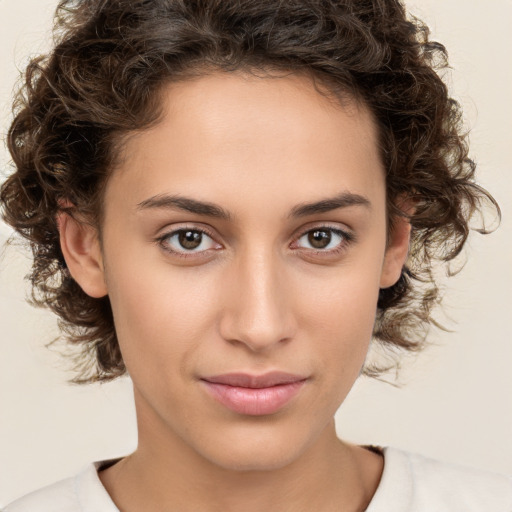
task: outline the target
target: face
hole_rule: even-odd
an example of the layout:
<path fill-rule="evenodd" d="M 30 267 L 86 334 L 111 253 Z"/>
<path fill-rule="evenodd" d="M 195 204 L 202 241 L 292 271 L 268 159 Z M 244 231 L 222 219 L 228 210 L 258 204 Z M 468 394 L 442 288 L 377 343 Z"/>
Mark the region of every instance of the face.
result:
<path fill-rule="evenodd" d="M 341 106 L 320 95 L 306 78 L 294 75 L 272 79 L 220 73 L 169 86 L 164 93 L 164 117 L 158 125 L 128 138 L 122 162 L 110 178 L 105 194 L 103 249 L 99 266 L 112 307 L 122 355 L 134 385 L 139 428 L 139 446 L 174 439 L 196 455 L 222 468 L 261 469 L 281 467 L 297 458 L 333 429 L 333 416 L 361 371 L 372 334 L 379 288 L 392 285 L 398 278 L 406 251 L 407 235 L 398 233 L 386 246 L 385 178 L 377 147 L 377 132 L 367 108 L 348 100 Z M 87 292 L 94 278 L 79 276 Z"/>

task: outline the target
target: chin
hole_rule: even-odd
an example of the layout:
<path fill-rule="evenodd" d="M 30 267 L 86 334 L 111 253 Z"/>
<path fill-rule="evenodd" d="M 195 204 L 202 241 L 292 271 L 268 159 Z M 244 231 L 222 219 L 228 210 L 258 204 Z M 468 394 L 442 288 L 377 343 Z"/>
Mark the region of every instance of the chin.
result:
<path fill-rule="evenodd" d="M 270 471 L 280 469 L 292 463 L 309 447 L 310 441 L 305 434 L 288 430 L 280 432 L 260 426 L 252 429 L 239 429 L 237 433 L 224 431 L 225 437 L 221 440 L 214 440 L 202 451 L 201 455 L 217 466 L 230 471 Z"/>
<path fill-rule="evenodd" d="M 277 451 L 262 447 L 258 450 L 233 450 L 228 454 L 224 454 L 214 455 L 210 458 L 210 462 L 223 469 L 229 471 L 244 472 L 267 471 L 273 471 L 281 469 L 287 466 L 297 459 L 299 455 L 296 451 L 292 453 L 281 450 Z"/>

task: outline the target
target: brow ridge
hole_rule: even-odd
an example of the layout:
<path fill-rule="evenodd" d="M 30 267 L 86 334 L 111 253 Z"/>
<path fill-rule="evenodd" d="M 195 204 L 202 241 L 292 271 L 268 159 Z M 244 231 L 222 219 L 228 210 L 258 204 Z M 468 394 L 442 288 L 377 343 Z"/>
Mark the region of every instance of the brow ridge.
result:
<path fill-rule="evenodd" d="M 158 194 L 140 202 L 137 206 L 137 210 L 154 209 L 177 209 L 200 215 L 227 220 L 231 220 L 235 217 L 228 211 L 216 204 L 187 197 L 177 194 L 172 195 L 164 194 Z M 325 198 L 317 201 L 305 203 L 301 203 L 293 207 L 286 218 L 300 218 L 315 214 L 323 213 L 352 206 L 362 206 L 367 208 L 371 208 L 371 203 L 368 198 L 361 195 L 345 191 L 331 198 Z"/>

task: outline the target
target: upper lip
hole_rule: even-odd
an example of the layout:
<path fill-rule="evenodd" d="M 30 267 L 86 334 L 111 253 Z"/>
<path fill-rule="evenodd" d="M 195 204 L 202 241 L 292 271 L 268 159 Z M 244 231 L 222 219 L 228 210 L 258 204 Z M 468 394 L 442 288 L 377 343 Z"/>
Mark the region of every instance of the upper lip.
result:
<path fill-rule="evenodd" d="M 253 375 L 246 373 L 239 372 L 237 373 L 229 373 L 215 376 L 203 377 L 202 380 L 212 383 L 222 384 L 236 387 L 255 388 L 263 388 L 292 383 L 306 380 L 306 377 L 281 371 L 274 371 L 259 375 Z"/>

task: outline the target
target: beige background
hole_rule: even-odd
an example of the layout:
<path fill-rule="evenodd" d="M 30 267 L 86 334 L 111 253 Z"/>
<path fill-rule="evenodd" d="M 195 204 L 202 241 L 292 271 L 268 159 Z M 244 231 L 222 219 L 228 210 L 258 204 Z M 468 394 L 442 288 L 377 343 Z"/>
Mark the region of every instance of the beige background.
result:
<path fill-rule="evenodd" d="M 479 165 L 479 181 L 493 192 L 503 208 L 503 226 L 491 237 L 472 236 L 469 251 L 469 261 L 463 273 L 447 284 L 445 312 L 451 319 L 452 333 L 433 332 L 431 338 L 435 346 L 415 360 L 408 361 L 400 379 L 405 385 L 400 389 L 368 379 L 359 381 L 337 415 L 339 434 L 351 441 L 401 447 L 444 460 L 512 474 L 512 371 L 512 340 L 509 323 L 512 313 L 512 68 L 510 64 L 512 1 L 468 2 L 464 0 L 412 0 L 406 3 L 412 12 L 429 22 L 435 37 L 447 45 L 454 70 L 450 78 L 453 94 L 465 106 L 468 123 L 472 128 L 472 153 Z M 0 261 L 0 506 L 33 489 L 74 473 L 89 461 L 123 455 L 135 448 L 136 434 L 130 384 L 127 378 L 104 386 L 76 387 L 67 385 L 63 362 L 42 346 L 56 334 L 55 320 L 50 313 L 32 308 L 23 302 L 27 287 L 23 279 L 29 268 L 29 258 L 17 249 L 10 249 Z M 9 98 L 18 73 L 29 55 L 44 50 L 55 0 L 0 0 L 0 130 L 3 139 L 10 116 Z M 8 158 L 2 143 L 0 150 L 1 170 L 7 169 Z M 11 232 L 0 222 L 0 244 Z"/>

